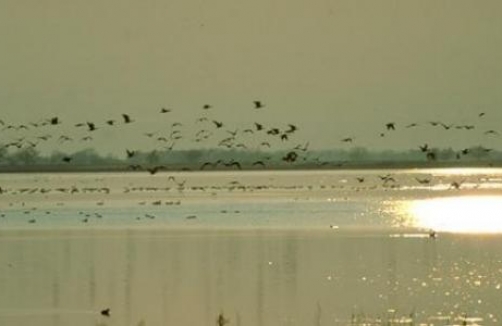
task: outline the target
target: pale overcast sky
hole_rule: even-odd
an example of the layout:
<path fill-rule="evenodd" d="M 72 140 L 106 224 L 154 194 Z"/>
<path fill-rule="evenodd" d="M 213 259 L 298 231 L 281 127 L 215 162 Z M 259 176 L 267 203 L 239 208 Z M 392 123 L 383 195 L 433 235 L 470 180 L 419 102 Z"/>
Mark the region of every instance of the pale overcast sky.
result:
<path fill-rule="evenodd" d="M 350 135 L 356 138 L 354 144 L 374 148 L 408 148 L 426 142 L 438 145 L 459 147 L 477 144 L 502 148 L 500 137 L 483 133 L 492 128 L 502 133 L 502 2 L 498 0 L 355 1 L 351 0 L 144 0 L 95 0 L 77 1 L 55 0 L 1 0 L 0 8 L 0 120 L 16 124 L 58 115 L 63 121 L 60 131 L 71 133 L 74 124 L 81 121 L 102 122 L 128 112 L 137 122 L 124 128 L 96 130 L 94 145 L 104 151 L 115 151 L 120 141 L 132 141 L 149 128 L 160 133 L 172 121 L 184 121 L 186 128 L 196 130 L 194 120 L 205 113 L 201 108 L 205 102 L 213 105 L 211 115 L 235 129 L 257 121 L 279 124 L 294 123 L 300 127 L 296 142 L 309 140 L 314 149 L 347 146 L 339 140 Z M 472 132 L 437 129 L 424 124 L 433 119 L 455 124 L 475 124 L 478 128 Z M 396 132 L 378 136 L 388 121 L 396 121 Z M 266 106 L 259 112 L 253 108 L 252 100 L 262 100 Z M 4 131 L 2 142 L 16 137 L 15 132 Z M 172 108 L 171 116 L 158 114 L 161 107 Z M 419 128 L 401 129 L 414 121 L 422 124 Z M 22 135 L 35 135 L 38 131 L 22 131 Z M 487 112 L 483 118 L 478 117 L 479 112 Z M 138 139 L 135 147 L 144 145 Z"/>

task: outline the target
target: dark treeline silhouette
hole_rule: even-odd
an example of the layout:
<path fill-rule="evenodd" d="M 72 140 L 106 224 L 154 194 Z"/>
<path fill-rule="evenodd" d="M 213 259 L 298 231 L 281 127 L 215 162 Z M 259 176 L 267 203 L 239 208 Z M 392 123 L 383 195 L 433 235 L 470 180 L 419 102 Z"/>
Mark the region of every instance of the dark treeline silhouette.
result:
<path fill-rule="evenodd" d="M 93 149 L 85 149 L 71 154 L 71 166 L 65 163 L 63 158 L 70 157 L 68 153 L 57 152 L 47 155 L 42 155 L 34 148 L 27 148 L 12 152 L 0 146 L 0 171 L 135 171 L 167 170 L 176 171 L 190 170 L 194 171 L 201 170 L 208 171 L 240 169 L 247 170 L 282 169 L 298 169 L 377 168 L 453 166 L 502 166 L 502 152 L 498 151 L 487 152 L 482 146 L 468 148 L 468 153 L 460 158 L 457 150 L 449 148 L 445 149 L 428 149 L 436 158 L 432 161 L 423 156 L 423 150 L 415 149 L 399 151 L 393 150 L 374 151 L 361 147 L 346 149 L 318 150 L 311 150 L 303 155 L 283 150 L 270 151 L 227 149 L 203 149 L 132 151 L 125 157 L 120 158 L 110 155 L 102 156 Z"/>

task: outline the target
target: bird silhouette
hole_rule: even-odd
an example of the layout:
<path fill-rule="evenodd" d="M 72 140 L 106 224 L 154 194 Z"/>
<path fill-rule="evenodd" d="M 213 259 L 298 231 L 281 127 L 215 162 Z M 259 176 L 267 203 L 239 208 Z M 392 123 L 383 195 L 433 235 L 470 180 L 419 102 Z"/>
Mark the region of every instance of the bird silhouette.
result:
<path fill-rule="evenodd" d="M 292 151 L 289 151 L 283 158 L 282 157 L 283 161 L 293 163 L 291 162 L 295 162 L 298 157 L 298 154 L 296 152 Z"/>
<path fill-rule="evenodd" d="M 257 166 L 259 165 L 263 167 L 265 167 L 265 163 L 264 162 L 260 160 L 261 161 L 256 161 L 252 163 L 253 166 Z"/>
<path fill-rule="evenodd" d="M 298 130 L 298 127 L 297 126 L 292 124 L 288 124 L 289 129 L 284 132 L 288 133 L 292 133 Z"/>
<path fill-rule="evenodd" d="M 423 146 L 419 146 L 420 150 L 423 152 L 427 152 L 429 149 L 428 144 L 424 144 Z"/>
<path fill-rule="evenodd" d="M 49 120 L 49 121 L 51 125 L 55 125 L 60 124 L 60 121 L 58 117 L 54 117 Z"/>
<path fill-rule="evenodd" d="M 206 167 L 211 166 L 211 167 L 215 167 L 214 163 L 210 162 L 206 162 L 202 164 L 200 168 L 200 170 L 204 170 Z"/>
<path fill-rule="evenodd" d="M 214 125 L 215 123 L 216 128 L 221 128 L 223 125 L 223 123 L 215 120 L 213 120 Z"/>
<path fill-rule="evenodd" d="M 171 109 L 162 108 L 160 112 L 163 113 L 167 113 L 171 112 Z"/>
<path fill-rule="evenodd" d="M 242 169 L 241 164 L 238 162 L 233 160 L 227 163 L 224 163 L 224 165 L 228 167 L 232 167 L 234 166 L 238 168 L 240 170 Z"/>
<path fill-rule="evenodd" d="M 267 134 L 272 135 L 276 135 L 280 134 L 280 130 L 277 128 L 272 128 L 268 130 L 267 133 Z"/>
<path fill-rule="evenodd" d="M 130 150 L 126 149 L 127 158 L 131 158 L 135 155 L 135 151 L 134 150 Z"/>
<path fill-rule="evenodd" d="M 422 179 L 417 177 L 415 179 L 418 183 L 423 184 L 430 184 L 431 180 L 427 178 Z"/>
<path fill-rule="evenodd" d="M 263 125 L 259 123 L 255 123 L 257 122 L 254 123 L 257 131 L 263 130 Z"/>
<path fill-rule="evenodd" d="M 255 109 L 259 109 L 264 107 L 263 103 L 260 101 L 256 101 L 258 100 L 254 101 L 253 101 Z"/>
<path fill-rule="evenodd" d="M 393 122 L 388 122 L 390 123 L 386 123 L 386 129 L 389 130 L 395 130 L 395 123 Z"/>
<path fill-rule="evenodd" d="M 106 317 L 110 317 L 110 308 L 107 308 L 100 311 L 100 313 L 101 315 Z"/>
<path fill-rule="evenodd" d="M 496 131 L 492 129 L 490 130 L 488 130 L 484 132 L 484 134 L 488 135 L 492 134 L 490 135 L 498 135 L 500 134 Z"/>
<path fill-rule="evenodd" d="M 93 131 L 96 130 L 95 124 L 91 122 L 87 122 L 86 125 L 87 123 L 88 129 L 89 131 Z"/>
<path fill-rule="evenodd" d="M 63 162 L 68 163 L 72 161 L 72 157 L 68 156 L 64 156 L 62 159 Z"/>
<path fill-rule="evenodd" d="M 130 116 L 126 114 L 122 114 L 123 120 L 124 118 L 124 123 L 127 123 L 125 124 L 130 123 L 134 121 L 130 118 Z"/>
<path fill-rule="evenodd" d="M 225 317 L 224 317 L 223 313 L 220 313 L 217 318 L 217 325 L 220 326 L 224 326 L 228 323 L 231 322 Z"/>

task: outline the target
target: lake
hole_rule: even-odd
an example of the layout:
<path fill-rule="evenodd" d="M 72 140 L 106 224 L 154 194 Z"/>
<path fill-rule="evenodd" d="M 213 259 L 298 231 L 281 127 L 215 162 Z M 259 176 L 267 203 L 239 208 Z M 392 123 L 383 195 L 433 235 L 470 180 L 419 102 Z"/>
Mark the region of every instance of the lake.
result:
<path fill-rule="evenodd" d="M 414 170 L 207 172 L 164 173 L 153 175 L 141 173 L 49 174 L 0 174 L 0 325 L 215 325 L 219 315 L 231 325 L 450 325 L 499 325 L 502 272 L 502 169 L 418 169 Z M 100 311 L 108 308 L 111 316 L 101 316 Z"/>

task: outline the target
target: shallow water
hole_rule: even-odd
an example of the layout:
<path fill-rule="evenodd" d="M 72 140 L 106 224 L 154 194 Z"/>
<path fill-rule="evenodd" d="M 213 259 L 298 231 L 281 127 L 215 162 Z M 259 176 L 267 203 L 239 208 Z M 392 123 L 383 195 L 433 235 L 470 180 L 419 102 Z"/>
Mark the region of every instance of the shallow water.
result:
<path fill-rule="evenodd" d="M 130 174 L 0 174 L 0 325 L 215 325 L 220 312 L 234 325 L 363 325 L 384 323 L 441 325 L 460 324 L 499 325 L 501 320 L 502 244 L 502 218 L 499 214 L 502 201 L 502 171 L 495 169 L 446 170 L 245 172 Z M 101 316 L 99 311 L 109 306 L 111 317 Z M 389 176 L 396 181 L 382 181 L 380 177 Z M 438 238 L 430 238 L 430 228 L 436 232 Z M 431 180 L 426 185 L 416 179 Z M 362 183 L 355 177 L 365 177 Z"/>

